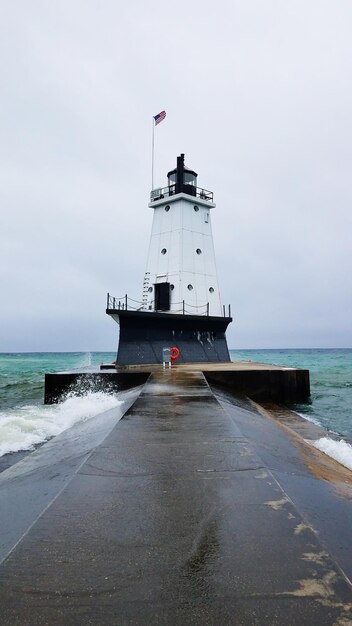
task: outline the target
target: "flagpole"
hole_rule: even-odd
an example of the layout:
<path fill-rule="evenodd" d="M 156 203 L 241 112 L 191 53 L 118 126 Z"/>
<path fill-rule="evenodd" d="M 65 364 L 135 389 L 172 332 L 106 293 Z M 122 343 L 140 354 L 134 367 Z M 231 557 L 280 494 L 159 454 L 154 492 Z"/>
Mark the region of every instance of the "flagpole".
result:
<path fill-rule="evenodd" d="M 154 115 L 152 118 L 152 186 L 151 190 L 153 190 L 154 186 L 154 132 L 155 124 Z"/>
<path fill-rule="evenodd" d="M 166 111 L 161 111 L 161 112 L 157 114 L 158 115 L 152 117 L 152 190 L 153 192 L 154 184 L 154 132 L 155 126 L 165 119 L 166 115 Z"/>

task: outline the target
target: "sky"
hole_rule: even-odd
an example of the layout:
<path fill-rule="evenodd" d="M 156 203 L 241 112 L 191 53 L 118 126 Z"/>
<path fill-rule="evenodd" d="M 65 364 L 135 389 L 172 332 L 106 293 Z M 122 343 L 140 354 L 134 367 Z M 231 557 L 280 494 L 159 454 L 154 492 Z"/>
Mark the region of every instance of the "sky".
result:
<path fill-rule="evenodd" d="M 155 186 L 166 185 L 166 173 L 176 165 L 176 157 L 183 151 L 187 165 L 198 172 L 198 185 L 214 192 L 216 208 L 212 210 L 212 224 L 222 302 L 231 305 L 234 320 L 227 332 L 229 348 L 352 347 L 351 233 L 352 183 L 352 5 L 350 0 L 218 0 L 180 0 L 176 3 L 110 0 L 3 0 L 0 13 L 0 352 L 116 350 L 118 325 L 105 314 L 106 293 L 140 299 L 153 214 L 150 208 L 152 116 L 165 109 L 168 117 L 155 128 Z"/>

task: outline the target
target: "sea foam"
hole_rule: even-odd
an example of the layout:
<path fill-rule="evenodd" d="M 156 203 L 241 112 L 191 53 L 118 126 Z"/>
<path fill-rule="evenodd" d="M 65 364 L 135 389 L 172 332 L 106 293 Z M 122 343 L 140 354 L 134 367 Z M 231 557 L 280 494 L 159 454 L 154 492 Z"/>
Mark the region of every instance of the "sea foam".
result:
<path fill-rule="evenodd" d="M 314 417 L 304 413 L 296 412 L 295 412 L 296 414 L 305 420 L 310 422 L 318 426 L 321 426 L 321 424 L 317 418 L 314 418 Z"/>
<path fill-rule="evenodd" d="M 60 433 L 77 423 L 88 419 L 103 412 L 118 406 L 121 402 L 116 395 L 105 393 L 101 391 L 89 391 L 83 395 L 70 394 L 61 402 L 55 405 L 46 406 L 42 405 L 31 405 L 14 408 L 0 413 L 0 456 L 12 452 L 24 450 L 32 450 L 35 446 Z"/>
<path fill-rule="evenodd" d="M 311 442 L 314 446 L 346 467 L 352 471 L 352 446 L 348 443 L 342 439 L 340 440 L 335 440 L 328 437 L 324 437 L 312 442 Z"/>

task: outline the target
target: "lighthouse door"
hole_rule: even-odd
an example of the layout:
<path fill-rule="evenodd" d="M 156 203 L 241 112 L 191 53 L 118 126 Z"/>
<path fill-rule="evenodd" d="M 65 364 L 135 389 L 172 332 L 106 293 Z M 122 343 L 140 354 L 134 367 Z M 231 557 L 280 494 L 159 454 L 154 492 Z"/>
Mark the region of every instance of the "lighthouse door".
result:
<path fill-rule="evenodd" d="M 157 283 L 154 285 L 155 291 L 155 311 L 170 311 L 170 282 L 164 282 L 162 283 Z"/>

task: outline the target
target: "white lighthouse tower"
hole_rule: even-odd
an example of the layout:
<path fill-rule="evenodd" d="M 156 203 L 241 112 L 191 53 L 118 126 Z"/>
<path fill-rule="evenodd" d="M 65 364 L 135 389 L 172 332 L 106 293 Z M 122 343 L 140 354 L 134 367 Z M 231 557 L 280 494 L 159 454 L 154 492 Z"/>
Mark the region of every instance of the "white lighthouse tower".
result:
<path fill-rule="evenodd" d="M 211 211 L 215 206 L 212 193 L 197 187 L 197 173 L 184 165 L 184 153 L 177 158 L 177 167 L 168 173 L 168 187 L 152 190 L 150 206 L 154 212 L 152 230 L 147 263 L 143 286 L 143 309 L 165 311 L 176 313 L 221 316 L 222 312 L 216 267 L 211 225 Z"/>
<path fill-rule="evenodd" d="M 177 157 L 177 166 L 167 174 L 168 182 L 166 187 L 152 190 L 149 206 L 154 213 L 146 270 L 144 277 L 142 298 L 140 302 L 125 295 L 122 299 L 108 295 L 106 312 L 120 325 L 120 332 L 117 359 L 117 365 L 162 363 L 163 348 L 173 346 L 178 348 L 180 355 L 178 362 L 225 362 L 230 360 L 225 334 L 226 328 L 232 320 L 229 307 L 227 315 L 221 304 L 216 268 L 210 216 L 214 206 L 213 193 L 197 186 L 197 173 L 184 165 L 184 153 Z"/>

